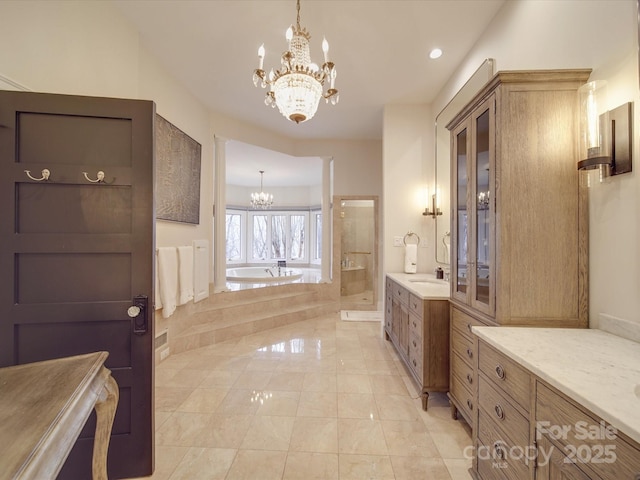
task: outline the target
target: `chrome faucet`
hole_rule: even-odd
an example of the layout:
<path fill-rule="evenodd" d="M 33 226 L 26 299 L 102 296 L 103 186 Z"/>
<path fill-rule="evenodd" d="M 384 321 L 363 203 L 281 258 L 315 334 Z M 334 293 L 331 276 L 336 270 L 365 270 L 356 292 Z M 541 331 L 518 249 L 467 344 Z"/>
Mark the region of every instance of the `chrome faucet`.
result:
<path fill-rule="evenodd" d="M 265 272 L 269 273 L 272 276 L 270 277 L 274 277 L 274 275 L 271 269 L 272 268 L 265 268 Z"/>

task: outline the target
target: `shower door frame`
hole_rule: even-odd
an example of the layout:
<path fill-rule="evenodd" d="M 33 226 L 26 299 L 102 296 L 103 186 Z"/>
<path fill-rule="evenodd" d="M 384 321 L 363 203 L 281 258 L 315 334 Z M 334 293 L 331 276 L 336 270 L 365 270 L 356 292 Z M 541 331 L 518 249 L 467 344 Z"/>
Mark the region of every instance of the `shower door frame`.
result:
<path fill-rule="evenodd" d="M 379 209 L 379 195 L 334 195 L 332 199 L 332 212 L 333 220 L 332 225 L 334 254 L 332 263 L 333 281 L 338 283 L 338 296 L 341 309 L 369 311 L 382 310 L 381 304 L 379 305 L 379 295 L 381 283 L 381 279 L 379 275 L 380 244 L 379 240 L 380 232 Z M 374 235 L 372 253 L 372 282 L 373 296 L 371 304 L 356 303 L 343 301 L 341 294 L 341 274 L 342 244 L 341 240 L 342 234 L 342 221 L 340 205 L 342 201 L 351 201 L 353 200 L 368 200 L 373 201 L 374 229 Z"/>

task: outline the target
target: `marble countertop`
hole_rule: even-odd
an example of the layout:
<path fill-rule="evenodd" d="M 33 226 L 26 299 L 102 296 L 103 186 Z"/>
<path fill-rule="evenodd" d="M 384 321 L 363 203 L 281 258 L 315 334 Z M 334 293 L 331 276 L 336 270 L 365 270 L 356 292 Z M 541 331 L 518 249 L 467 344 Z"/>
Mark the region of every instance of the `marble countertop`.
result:
<path fill-rule="evenodd" d="M 620 431 L 640 444 L 640 344 L 597 329 L 573 329 L 506 327 L 473 327 L 473 331 L 477 336 L 522 365 L 539 377 L 599 416 Z"/>
<path fill-rule="evenodd" d="M 449 299 L 450 293 L 450 287 L 447 281 L 436 279 L 435 274 L 418 273 L 414 274 L 400 273 L 386 273 L 387 276 L 401 285 L 415 295 L 424 300 L 445 300 Z"/>

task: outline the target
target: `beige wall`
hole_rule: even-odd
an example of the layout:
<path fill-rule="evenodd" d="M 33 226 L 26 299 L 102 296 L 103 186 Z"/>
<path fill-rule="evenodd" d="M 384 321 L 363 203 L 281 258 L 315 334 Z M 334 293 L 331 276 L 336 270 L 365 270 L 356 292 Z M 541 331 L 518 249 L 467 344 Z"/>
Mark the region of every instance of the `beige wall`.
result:
<path fill-rule="evenodd" d="M 404 248 L 393 246 L 394 237 L 403 237 L 410 231 L 418 234 L 422 243 L 418 249 L 417 273 L 427 272 L 433 273 L 436 267 L 434 250 L 435 224 L 434 219 L 422 215 L 425 205 L 424 191 L 428 184 L 432 188 L 434 184 L 434 126 L 430 107 L 426 105 L 387 105 L 384 110 L 383 147 L 383 158 L 384 200 L 383 205 L 384 233 L 383 238 L 384 260 L 383 271 L 388 272 L 402 272 L 404 265 Z"/>

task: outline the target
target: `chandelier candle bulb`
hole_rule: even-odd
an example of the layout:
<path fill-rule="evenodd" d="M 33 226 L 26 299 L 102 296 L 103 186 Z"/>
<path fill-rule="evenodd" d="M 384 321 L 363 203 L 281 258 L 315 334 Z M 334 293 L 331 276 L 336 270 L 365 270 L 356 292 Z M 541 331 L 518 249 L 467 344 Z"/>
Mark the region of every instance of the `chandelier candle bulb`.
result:
<path fill-rule="evenodd" d="M 263 69 L 263 65 L 265 53 L 264 43 L 259 47 L 258 51 L 259 61 L 259 69 L 261 70 Z"/>
<path fill-rule="evenodd" d="M 325 37 L 323 37 L 322 48 L 324 56 L 324 62 L 327 63 L 328 61 L 328 57 L 329 45 Z"/>

